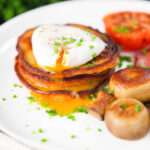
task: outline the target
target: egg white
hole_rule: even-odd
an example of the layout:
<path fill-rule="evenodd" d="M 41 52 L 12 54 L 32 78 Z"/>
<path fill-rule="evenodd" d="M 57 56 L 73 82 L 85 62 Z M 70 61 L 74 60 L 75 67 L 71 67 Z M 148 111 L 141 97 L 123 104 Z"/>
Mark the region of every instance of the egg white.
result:
<path fill-rule="evenodd" d="M 57 60 L 62 49 L 68 53 L 64 53 L 63 57 L 65 60 L 64 66 L 69 66 L 73 67 L 74 66 L 78 66 L 84 64 L 93 59 L 93 55 L 95 52 L 98 56 L 99 55 L 105 47 L 106 45 L 100 38 L 90 33 L 75 27 L 68 26 L 62 25 L 42 25 L 35 29 L 33 33 L 31 41 L 32 43 L 32 47 L 35 58 L 39 66 L 44 67 L 44 66 L 55 67 L 56 65 Z M 64 44 L 65 41 L 71 41 L 71 39 L 75 39 L 75 41 L 65 45 Z M 60 46 L 56 46 L 55 44 L 56 42 L 60 43 Z M 58 51 L 60 52 L 56 53 L 55 49 L 60 50 Z M 64 36 L 66 40 L 61 40 Z M 90 46 L 91 44 L 93 48 L 91 50 Z M 81 43 L 80 47 L 77 43 Z M 95 37 L 94 39 L 93 41 L 93 37 Z"/>

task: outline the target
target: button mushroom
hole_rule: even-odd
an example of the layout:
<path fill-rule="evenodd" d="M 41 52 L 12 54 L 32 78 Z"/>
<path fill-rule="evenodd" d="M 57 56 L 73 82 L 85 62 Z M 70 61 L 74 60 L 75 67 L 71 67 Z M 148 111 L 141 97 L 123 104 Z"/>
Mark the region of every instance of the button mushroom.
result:
<path fill-rule="evenodd" d="M 128 68 L 118 71 L 112 75 L 112 76 L 109 83 L 109 90 L 114 90 L 114 95 L 118 98 L 134 98 L 139 100 L 143 102 L 149 101 L 150 99 L 150 69 L 140 68 L 134 67 L 136 68 Z"/>
<path fill-rule="evenodd" d="M 127 98 L 121 98 L 123 99 L 119 99 L 113 102 L 106 111 L 104 119 L 107 127 L 110 131 L 111 133 L 117 137 L 128 140 L 135 140 L 141 138 L 145 136 L 149 129 L 150 118 L 149 117 L 149 113 L 146 107 L 139 101 L 135 99 Z"/>

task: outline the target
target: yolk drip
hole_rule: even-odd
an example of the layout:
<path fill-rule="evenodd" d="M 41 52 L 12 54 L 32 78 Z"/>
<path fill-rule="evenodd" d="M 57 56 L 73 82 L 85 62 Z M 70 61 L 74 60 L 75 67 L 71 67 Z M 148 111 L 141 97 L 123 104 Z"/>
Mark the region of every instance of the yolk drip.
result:
<path fill-rule="evenodd" d="M 47 66 L 43 67 L 50 71 L 59 72 L 64 71 L 64 70 L 72 68 L 71 66 L 65 66 L 66 60 L 65 56 L 64 55 L 64 50 L 61 50 L 60 54 L 59 52 L 59 56 L 56 62 L 56 66 L 54 67 Z"/>
<path fill-rule="evenodd" d="M 44 108 L 49 109 L 55 109 L 58 115 L 59 114 L 66 115 L 67 113 L 71 114 L 76 108 L 81 108 L 83 106 L 87 108 L 92 105 L 93 101 L 91 100 L 86 100 L 86 98 L 82 99 L 83 98 L 72 98 L 68 96 L 60 95 L 50 95 L 52 96 L 46 95 L 48 96 L 38 94 L 34 92 L 31 92 L 31 94 L 36 100 L 39 105 Z"/>

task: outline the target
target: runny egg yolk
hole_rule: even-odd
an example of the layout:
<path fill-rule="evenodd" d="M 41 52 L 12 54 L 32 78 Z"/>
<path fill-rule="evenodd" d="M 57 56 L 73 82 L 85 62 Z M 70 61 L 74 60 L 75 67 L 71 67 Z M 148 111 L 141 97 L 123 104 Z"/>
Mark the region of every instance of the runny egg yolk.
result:
<path fill-rule="evenodd" d="M 93 101 L 94 100 L 88 100 L 85 98 L 70 98 L 69 96 L 57 95 L 53 95 L 49 96 L 43 95 L 45 96 L 36 93 L 34 92 L 29 93 L 35 98 L 38 104 L 42 107 L 47 109 L 54 110 L 57 112 L 57 115 L 61 114 L 63 115 L 67 115 L 68 113 L 70 114 L 74 113 L 74 110 L 78 108 L 84 107 L 87 108 L 92 105 Z"/>
<path fill-rule="evenodd" d="M 71 66 L 65 66 L 66 61 L 66 57 L 64 55 L 65 51 L 64 50 L 60 50 L 62 51 L 60 52 L 56 61 L 56 65 L 54 67 L 46 66 L 43 67 L 50 71 L 59 72 L 63 71 L 64 70 L 72 68 Z"/>

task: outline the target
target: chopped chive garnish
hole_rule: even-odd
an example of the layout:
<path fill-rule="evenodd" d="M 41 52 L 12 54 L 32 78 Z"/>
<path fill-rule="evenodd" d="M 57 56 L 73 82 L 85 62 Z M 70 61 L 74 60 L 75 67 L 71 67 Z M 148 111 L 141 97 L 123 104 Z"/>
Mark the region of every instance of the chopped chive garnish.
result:
<path fill-rule="evenodd" d="M 92 40 L 95 40 L 96 38 L 96 36 L 91 37 Z"/>
<path fill-rule="evenodd" d="M 108 92 L 108 88 L 107 88 L 103 86 L 102 89 L 104 91 Z"/>
<path fill-rule="evenodd" d="M 131 20 L 130 23 L 132 25 L 137 25 L 136 21 L 135 20 Z"/>
<path fill-rule="evenodd" d="M 39 133 L 43 133 L 43 129 L 39 128 Z"/>
<path fill-rule="evenodd" d="M 84 42 L 83 41 L 82 37 L 80 40 L 80 43 Z"/>
<path fill-rule="evenodd" d="M 141 110 L 141 106 L 140 105 L 136 105 L 135 107 L 135 111 L 138 112 L 142 111 Z"/>
<path fill-rule="evenodd" d="M 92 45 L 90 45 L 89 48 L 92 49 L 95 47 Z"/>
<path fill-rule="evenodd" d="M 98 128 L 97 130 L 100 132 L 102 132 L 102 129 Z"/>
<path fill-rule="evenodd" d="M 74 39 L 72 38 L 69 40 L 73 43 L 77 40 Z"/>
<path fill-rule="evenodd" d="M 122 33 L 130 33 L 130 30 L 127 28 L 126 28 L 122 25 L 118 27 L 113 29 L 113 31 L 116 31 Z"/>
<path fill-rule="evenodd" d="M 46 110 L 46 113 L 48 113 L 50 117 L 50 118 L 58 114 L 57 113 L 55 110 Z"/>
<path fill-rule="evenodd" d="M 93 58 L 97 57 L 97 55 L 98 54 L 94 53 L 92 55 Z"/>
<path fill-rule="evenodd" d="M 133 68 L 135 66 L 133 65 L 128 65 L 125 67 L 129 68 Z"/>
<path fill-rule="evenodd" d="M 75 108 L 73 112 L 79 113 L 83 113 L 87 114 L 88 113 L 87 108 L 86 108 L 83 106 L 79 107 L 81 108 Z"/>
<path fill-rule="evenodd" d="M 24 126 L 29 127 L 29 125 L 27 124 Z"/>
<path fill-rule="evenodd" d="M 149 107 L 150 105 L 149 103 L 144 105 L 146 105 L 146 107 Z"/>
<path fill-rule="evenodd" d="M 88 31 L 86 32 L 91 33 L 91 30 L 89 29 L 86 30 Z"/>
<path fill-rule="evenodd" d="M 93 89 L 93 83 L 89 83 L 90 89 Z"/>
<path fill-rule="evenodd" d="M 31 96 L 29 97 L 26 98 L 30 101 L 30 105 L 31 104 L 36 101 L 34 97 Z"/>
<path fill-rule="evenodd" d="M 132 58 L 128 56 L 119 56 L 119 60 L 118 65 L 119 68 L 122 67 L 124 61 L 128 62 L 132 62 Z"/>
<path fill-rule="evenodd" d="M 87 64 L 88 67 L 91 67 L 93 65 L 91 64 Z"/>
<path fill-rule="evenodd" d="M 136 66 L 138 67 L 141 68 L 145 68 L 141 65 Z"/>
<path fill-rule="evenodd" d="M 61 45 L 59 42 L 54 42 L 54 45 L 58 47 Z"/>
<path fill-rule="evenodd" d="M 37 107 L 37 110 L 41 110 L 41 108 L 39 107 Z"/>
<path fill-rule="evenodd" d="M 6 101 L 6 98 L 3 97 L 2 100 L 5 101 Z"/>
<path fill-rule="evenodd" d="M 147 51 L 145 47 L 143 50 L 142 48 L 142 52 L 144 56 L 147 56 Z"/>
<path fill-rule="evenodd" d="M 71 121 L 75 121 L 76 120 L 74 115 L 69 114 L 65 115 L 68 117 L 66 118 L 73 120 Z"/>
<path fill-rule="evenodd" d="M 59 117 L 63 117 L 63 114 L 59 114 Z"/>
<path fill-rule="evenodd" d="M 31 133 L 35 134 L 37 132 L 34 131 Z"/>
<path fill-rule="evenodd" d="M 17 98 L 17 95 L 13 95 L 13 98 Z"/>
<path fill-rule="evenodd" d="M 55 54 L 58 54 L 59 52 L 58 48 L 57 50 L 56 48 L 54 51 Z"/>
<path fill-rule="evenodd" d="M 19 86 L 17 84 L 13 84 L 14 88 L 15 87 Z"/>
<path fill-rule="evenodd" d="M 40 142 L 44 142 L 43 143 L 48 141 L 46 140 L 48 139 L 44 138 L 40 140 L 42 141 Z"/>
<path fill-rule="evenodd" d="M 67 41 L 63 42 L 64 45 L 66 45 L 70 44 L 70 41 Z"/>
<path fill-rule="evenodd" d="M 107 92 L 110 94 L 113 94 L 114 92 L 114 90 L 112 90 Z"/>
<path fill-rule="evenodd" d="M 79 47 L 83 45 L 81 43 L 77 43 L 78 48 Z"/>
<path fill-rule="evenodd" d="M 67 38 L 66 37 L 62 37 L 62 40 L 67 40 Z"/>
<path fill-rule="evenodd" d="M 85 98 L 88 100 L 93 100 L 97 98 L 97 95 L 95 94 L 91 94 Z"/>
<path fill-rule="evenodd" d="M 89 131 L 90 129 L 90 127 L 86 127 L 86 130 Z"/>
<path fill-rule="evenodd" d="M 98 65 L 93 61 L 90 62 L 94 65 Z"/>
<path fill-rule="evenodd" d="M 104 33 L 102 33 L 102 37 L 104 37 L 105 39 L 106 35 L 105 33 Z"/>
<path fill-rule="evenodd" d="M 69 54 L 69 52 L 67 51 L 65 51 L 65 54 Z"/>
<path fill-rule="evenodd" d="M 120 107 L 124 110 L 127 108 L 127 104 L 124 102 L 122 102 Z"/>
<path fill-rule="evenodd" d="M 77 137 L 75 135 L 71 135 L 71 138 L 74 139 Z"/>
<path fill-rule="evenodd" d="M 48 106 L 48 103 L 47 102 L 43 102 L 42 105 L 44 106 Z"/>
<path fill-rule="evenodd" d="M 150 66 L 147 66 L 144 68 L 149 69 L 150 69 Z"/>

